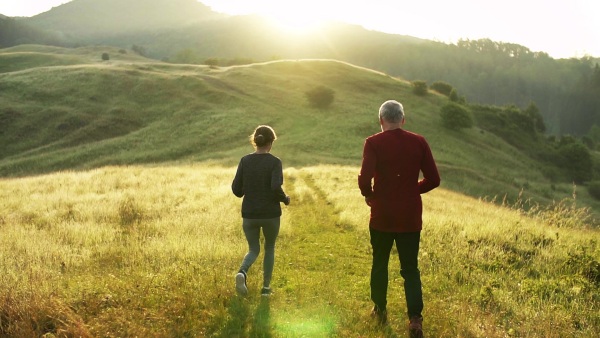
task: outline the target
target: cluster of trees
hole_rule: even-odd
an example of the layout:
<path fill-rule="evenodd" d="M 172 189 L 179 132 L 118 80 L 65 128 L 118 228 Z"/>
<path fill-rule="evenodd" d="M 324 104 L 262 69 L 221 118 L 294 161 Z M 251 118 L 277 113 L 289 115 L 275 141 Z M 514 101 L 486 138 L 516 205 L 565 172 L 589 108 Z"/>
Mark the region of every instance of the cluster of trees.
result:
<path fill-rule="evenodd" d="M 538 106 L 532 101 L 525 109 L 521 109 L 514 105 L 499 106 L 470 103 L 463 99 L 457 99 L 456 90 L 446 82 L 437 81 L 430 88 L 450 98 L 449 102 L 440 108 L 440 120 L 443 126 L 452 130 L 468 129 L 476 126 L 485 131 L 493 133 L 529 156 L 545 164 L 544 174 L 551 180 L 567 180 L 579 184 L 588 183 L 591 191 L 598 185 L 598 196 L 600 200 L 600 183 L 591 180 L 600 179 L 600 172 L 596 172 L 595 166 L 590 150 L 594 148 L 595 144 L 594 140 L 589 137 L 578 138 L 568 135 L 558 136 L 545 136 L 546 126 Z M 413 81 L 413 92 L 418 95 L 427 95 L 429 88 L 425 81 Z M 594 135 L 600 139 L 600 127 L 593 127 Z"/>
<path fill-rule="evenodd" d="M 377 53 L 381 55 L 395 54 L 395 58 L 384 57 L 369 61 L 370 67 L 409 79 L 417 79 L 429 82 L 440 81 L 451 83 L 471 102 L 500 106 L 513 104 L 525 108 L 531 101 L 536 102 L 547 124 L 548 132 L 555 135 L 571 134 L 580 136 L 585 135 L 594 124 L 600 125 L 600 70 L 597 65 L 599 60 L 588 57 L 577 59 L 554 59 L 542 52 L 534 52 L 523 46 L 484 39 L 480 40 L 461 40 L 455 46 L 434 42 L 415 44 L 401 48 L 390 46 Z"/>

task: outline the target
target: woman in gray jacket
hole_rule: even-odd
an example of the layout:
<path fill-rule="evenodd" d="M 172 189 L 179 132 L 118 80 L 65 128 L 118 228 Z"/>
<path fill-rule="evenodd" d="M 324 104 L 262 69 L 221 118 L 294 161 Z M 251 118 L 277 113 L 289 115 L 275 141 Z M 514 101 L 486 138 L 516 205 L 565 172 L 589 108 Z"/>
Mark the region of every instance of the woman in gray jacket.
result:
<path fill-rule="evenodd" d="M 236 288 L 237 292 L 243 295 L 247 295 L 247 272 L 257 258 L 260 252 L 260 234 L 261 228 L 265 239 L 264 250 L 265 250 L 263 267 L 264 269 L 262 295 L 268 297 L 271 293 L 270 283 L 274 265 L 274 259 L 275 243 L 279 232 L 281 211 L 280 202 L 289 205 L 290 197 L 286 195 L 282 188 L 283 182 L 283 173 L 281 160 L 270 153 L 276 134 L 272 128 L 265 125 L 260 125 L 256 129 L 249 139 L 256 151 L 242 157 L 239 163 L 235 177 L 232 184 L 232 191 L 238 197 L 243 197 L 242 208 L 241 212 L 243 220 L 242 224 L 244 233 L 248 242 L 249 250 L 245 256 L 238 272 L 235 277 Z"/>

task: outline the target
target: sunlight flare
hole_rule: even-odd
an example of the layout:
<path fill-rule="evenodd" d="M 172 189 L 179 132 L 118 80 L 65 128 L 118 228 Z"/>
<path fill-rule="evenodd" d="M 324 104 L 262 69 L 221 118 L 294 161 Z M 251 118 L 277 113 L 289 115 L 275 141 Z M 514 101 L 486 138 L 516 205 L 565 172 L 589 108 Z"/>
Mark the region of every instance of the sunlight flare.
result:
<path fill-rule="evenodd" d="M 267 15 L 264 17 L 276 27 L 286 32 L 298 35 L 304 35 L 316 32 L 322 28 L 324 21 L 317 17 L 309 15 L 303 15 L 293 12 L 281 12 Z"/>

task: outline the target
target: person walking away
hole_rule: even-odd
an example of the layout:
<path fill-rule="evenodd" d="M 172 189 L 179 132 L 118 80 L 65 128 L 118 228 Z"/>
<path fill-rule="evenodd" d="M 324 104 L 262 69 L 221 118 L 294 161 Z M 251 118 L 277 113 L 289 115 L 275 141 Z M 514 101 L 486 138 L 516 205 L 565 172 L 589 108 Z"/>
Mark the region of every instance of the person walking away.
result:
<path fill-rule="evenodd" d="M 270 153 L 273 143 L 276 139 L 275 131 L 270 126 L 262 125 L 257 127 L 250 137 L 250 141 L 256 151 L 241 158 L 232 185 L 232 190 L 235 196 L 243 198 L 241 211 L 242 217 L 242 227 L 250 249 L 245 256 L 235 277 L 236 292 L 245 296 L 248 292 L 247 285 L 247 276 L 248 272 L 260 253 L 260 233 L 262 228 L 264 239 L 263 286 L 261 293 L 262 297 L 271 295 L 270 283 L 274 267 L 275 253 L 275 243 L 279 232 L 281 211 L 280 202 L 289 205 L 290 197 L 286 195 L 282 188 L 283 182 L 282 160 Z"/>
<path fill-rule="evenodd" d="M 418 259 L 419 246 L 422 227 L 422 201 L 420 195 L 426 193 L 439 186 L 440 178 L 430 147 L 423 136 L 404 130 L 405 116 L 402 104 L 394 100 L 388 100 L 382 104 L 379 110 L 379 120 L 382 131 L 367 138 L 364 143 L 362 164 L 358 178 L 358 185 L 366 203 L 370 208 L 369 230 L 372 249 L 372 266 L 370 279 L 371 297 L 374 304 L 371 314 L 381 324 L 385 324 L 387 320 L 388 263 L 392 247 L 395 241 L 400 261 L 400 273 L 403 277 L 410 337 L 423 337 L 422 322 L 423 298 Z M 419 180 L 420 172 L 424 177 Z"/>

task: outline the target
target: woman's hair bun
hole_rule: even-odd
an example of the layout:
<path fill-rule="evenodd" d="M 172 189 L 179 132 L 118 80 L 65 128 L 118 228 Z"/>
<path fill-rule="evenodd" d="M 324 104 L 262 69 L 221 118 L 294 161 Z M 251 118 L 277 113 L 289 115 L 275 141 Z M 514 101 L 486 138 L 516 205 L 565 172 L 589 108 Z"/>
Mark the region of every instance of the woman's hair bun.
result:
<path fill-rule="evenodd" d="M 262 125 L 255 129 L 254 133 L 250 137 L 250 141 L 254 147 L 262 147 L 266 145 L 270 144 L 276 139 L 276 135 L 273 129 L 270 126 Z"/>

